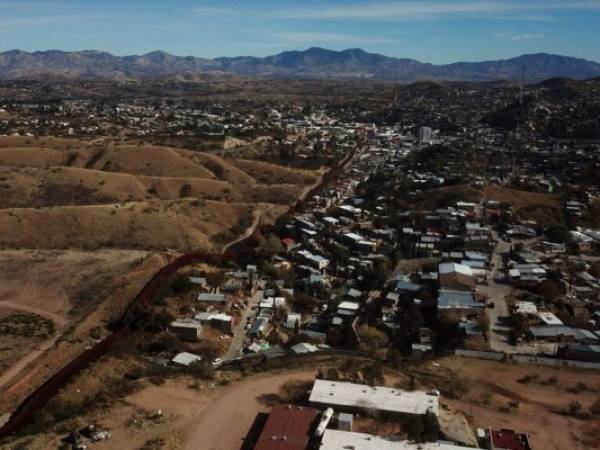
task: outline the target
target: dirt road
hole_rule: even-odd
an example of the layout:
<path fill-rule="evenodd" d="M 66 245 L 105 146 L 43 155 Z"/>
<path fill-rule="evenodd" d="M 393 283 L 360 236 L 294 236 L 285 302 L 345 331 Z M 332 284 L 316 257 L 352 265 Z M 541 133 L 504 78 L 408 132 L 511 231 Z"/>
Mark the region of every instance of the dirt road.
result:
<path fill-rule="evenodd" d="M 130 396 L 120 409 L 110 411 L 110 416 L 101 420 L 110 427 L 113 435 L 109 442 L 96 444 L 97 450 L 111 450 L 115 448 L 126 450 L 139 449 L 146 442 L 158 437 L 177 436 L 178 448 L 189 450 L 239 450 L 258 413 L 270 411 L 269 397 L 277 394 L 280 387 L 289 380 L 314 380 L 317 370 L 304 370 L 281 373 L 256 375 L 236 382 L 228 387 L 220 388 L 208 393 L 202 393 L 187 387 L 187 382 L 183 381 L 169 383 L 165 386 L 150 386 Z M 132 407 L 150 411 L 161 410 L 168 419 L 161 424 L 141 429 L 132 434 L 131 430 L 126 424 Z"/>
<path fill-rule="evenodd" d="M 281 385 L 290 380 L 312 380 L 315 376 L 315 370 L 307 371 L 287 373 L 269 376 L 259 376 L 235 385 L 206 406 L 198 417 L 197 416 L 189 426 L 184 445 L 185 450 L 239 450 L 258 412 L 268 412 L 271 408 L 259 399 L 263 397 L 276 393 Z"/>
<path fill-rule="evenodd" d="M 41 343 L 33 350 L 28 353 L 0 375 L 0 388 L 9 383 L 31 363 L 36 360 L 48 350 L 53 347 L 60 335 L 58 335 L 53 338 Z"/>
<path fill-rule="evenodd" d="M 238 323 L 234 331 L 229 350 L 222 358 L 225 361 L 231 360 L 239 356 L 240 356 L 240 350 L 246 337 L 246 328 L 247 319 L 255 313 L 252 307 L 258 304 L 263 294 L 263 290 L 258 290 L 253 296 L 249 298 L 247 307 L 243 310 Z"/>

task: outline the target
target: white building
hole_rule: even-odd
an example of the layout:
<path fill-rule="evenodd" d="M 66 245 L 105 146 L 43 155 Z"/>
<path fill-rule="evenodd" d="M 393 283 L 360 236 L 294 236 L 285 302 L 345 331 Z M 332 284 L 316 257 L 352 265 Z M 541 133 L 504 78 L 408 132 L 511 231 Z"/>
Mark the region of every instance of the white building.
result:
<path fill-rule="evenodd" d="M 433 133 L 431 128 L 429 127 L 420 127 L 418 131 L 418 138 L 420 143 L 429 143 L 432 139 L 432 135 Z"/>
<path fill-rule="evenodd" d="M 368 408 L 380 411 L 392 412 L 404 414 L 414 414 L 421 415 L 431 412 L 437 416 L 439 405 L 439 394 L 436 390 L 431 392 L 419 391 L 408 391 L 400 389 L 383 387 L 372 387 L 365 385 L 343 382 L 336 382 L 325 380 L 315 380 L 309 400 L 311 404 L 322 406 L 332 407 L 337 410 L 349 411 L 360 410 Z"/>
<path fill-rule="evenodd" d="M 473 450 L 473 447 L 466 447 L 443 441 L 424 443 L 416 443 L 408 441 L 390 440 L 374 435 L 369 434 L 327 429 L 324 434 L 319 450 L 341 450 L 345 449 L 362 450 Z"/>
<path fill-rule="evenodd" d="M 171 360 L 172 363 L 185 366 L 188 367 L 193 363 L 197 361 L 201 361 L 202 360 L 201 356 L 186 352 L 182 352 L 178 354 Z"/>

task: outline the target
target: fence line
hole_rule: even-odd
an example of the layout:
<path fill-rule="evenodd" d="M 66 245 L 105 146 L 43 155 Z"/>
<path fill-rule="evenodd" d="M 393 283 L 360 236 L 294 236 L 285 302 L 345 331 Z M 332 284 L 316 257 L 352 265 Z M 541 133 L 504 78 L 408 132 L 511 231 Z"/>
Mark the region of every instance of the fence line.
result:
<path fill-rule="evenodd" d="M 528 355 L 514 354 L 509 354 L 497 352 L 493 352 L 475 351 L 463 349 L 456 349 L 454 353 L 457 356 L 480 359 L 502 361 L 540 365 L 551 367 L 563 367 L 578 368 L 596 370 L 600 370 L 600 363 L 572 360 L 560 359 L 545 357 Z"/>

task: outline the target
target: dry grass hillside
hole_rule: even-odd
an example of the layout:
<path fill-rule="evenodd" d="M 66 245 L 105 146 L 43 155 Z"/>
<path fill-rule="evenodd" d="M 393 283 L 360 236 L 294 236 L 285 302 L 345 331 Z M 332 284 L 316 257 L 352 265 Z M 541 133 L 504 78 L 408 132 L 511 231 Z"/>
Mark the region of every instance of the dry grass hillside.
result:
<path fill-rule="evenodd" d="M 563 223 L 563 214 L 561 201 L 558 196 L 549 194 L 532 192 L 508 188 L 496 185 L 487 185 L 484 190 L 486 199 L 509 203 L 513 208 L 518 217 L 525 220 L 532 220 L 543 226 L 550 226 Z"/>
<path fill-rule="evenodd" d="M 245 235 L 258 221 L 271 222 L 320 180 L 321 173 L 288 169 L 274 165 L 224 159 L 211 154 L 160 146 L 118 143 L 108 139 L 94 141 L 25 137 L 0 137 L 0 417 L 9 412 L 38 385 L 105 334 L 108 321 L 117 317 L 148 280 L 177 253 L 200 250 L 220 252 L 230 243 Z"/>
<path fill-rule="evenodd" d="M 281 212 L 290 205 L 318 180 L 319 172 L 290 169 L 271 164 L 245 160 L 229 160 L 210 154 L 167 147 L 131 144 L 118 144 L 108 141 L 89 142 L 49 138 L 4 137 L 0 139 L 0 246 L 6 248 L 38 248 L 53 249 L 76 248 L 125 248 L 188 251 L 193 249 L 218 250 L 226 243 L 239 237 L 262 213 L 269 212 L 269 218 Z M 39 223 L 45 223 L 45 232 L 40 234 Z"/>

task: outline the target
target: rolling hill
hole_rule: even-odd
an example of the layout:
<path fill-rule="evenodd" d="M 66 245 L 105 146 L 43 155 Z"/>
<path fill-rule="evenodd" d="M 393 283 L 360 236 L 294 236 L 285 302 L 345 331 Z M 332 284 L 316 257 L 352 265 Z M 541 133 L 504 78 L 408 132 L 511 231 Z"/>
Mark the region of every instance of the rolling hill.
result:
<path fill-rule="evenodd" d="M 45 138 L 28 139 L 16 137 L 3 137 L 0 145 L 0 248 L 79 249 L 92 250 L 104 248 L 189 251 L 194 250 L 220 251 L 226 244 L 238 238 L 260 217 L 268 221 L 283 212 L 319 180 L 319 172 L 285 168 L 276 165 L 247 160 L 225 159 L 206 153 L 149 145 L 113 145 Z M 39 223 L 44 223 L 45 232 L 40 234 Z"/>

